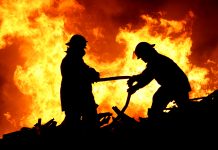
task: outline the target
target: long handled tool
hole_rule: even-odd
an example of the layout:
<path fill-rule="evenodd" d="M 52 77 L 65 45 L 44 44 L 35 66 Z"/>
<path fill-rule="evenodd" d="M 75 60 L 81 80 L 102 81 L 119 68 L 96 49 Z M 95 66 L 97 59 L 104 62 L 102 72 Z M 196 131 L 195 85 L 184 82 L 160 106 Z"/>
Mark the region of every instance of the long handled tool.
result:
<path fill-rule="evenodd" d="M 101 78 L 95 82 L 109 81 L 114 80 L 128 79 L 132 76 L 115 76 L 113 77 L 109 77 Z"/>
<path fill-rule="evenodd" d="M 128 106 L 130 101 L 131 95 L 129 92 L 128 94 L 125 105 L 124 106 L 118 114 L 117 116 L 114 120 L 114 121 L 119 120 L 122 116 L 123 114 L 124 116 L 124 113 Z"/>
<path fill-rule="evenodd" d="M 128 79 L 132 76 L 115 76 L 113 77 L 109 77 L 101 78 L 97 81 L 96 82 L 108 81 L 115 80 Z M 121 114 L 123 114 L 126 109 L 128 106 L 130 100 L 131 94 L 128 93 L 127 99 L 125 104 L 120 113 Z M 117 118 L 119 118 L 118 116 Z"/>
<path fill-rule="evenodd" d="M 118 114 L 116 118 L 114 118 L 113 122 L 117 121 L 118 120 L 122 117 L 123 114 L 124 116 L 124 113 L 127 108 L 130 101 L 131 95 L 129 92 L 128 94 L 125 105 L 124 106 L 120 112 Z M 115 76 L 113 77 L 109 77 L 101 78 L 97 81 L 96 82 L 108 81 L 115 80 L 128 79 L 132 76 Z M 112 108 L 116 110 L 116 107 L 114 107 Z"/>

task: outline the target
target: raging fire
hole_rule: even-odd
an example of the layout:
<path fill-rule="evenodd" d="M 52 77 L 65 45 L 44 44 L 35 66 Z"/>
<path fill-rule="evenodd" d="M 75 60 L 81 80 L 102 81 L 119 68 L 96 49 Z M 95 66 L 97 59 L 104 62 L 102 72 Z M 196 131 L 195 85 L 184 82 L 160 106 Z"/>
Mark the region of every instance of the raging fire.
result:
<path fill-rule="evenodd" d="M 23 116 L 23 119 L 17 122 L 20 126 L 33 126 L 39 117 L 45 122 L 53 118 L 60 124 L 64 118 L 64 114 L 61 112 L 59 91 L 61 82 L 60 65 L 61 61 L 64 56 L 64 52 L 66 48 L 65 44 L 72 34 L 79 32 L 76 28 L 70 32 L 66 29 L 69 25 L 65 22 L 68 15 L 71 15 L 71 23 L 77 22 L 78 15 L 84 8 L 74 0 L 64 0 L 56 8 L 56 1 L 45 1 L 13 0 L 1 2 L 0 10 L 1 16 L 0 20 L 1 26 L 0 39 L 0 47 L 1 49 L 13 43 L 13 38 L 5 38 L 8 37 L 13 37 L 25 39 L 23 43 L 20 44 L 19 51 L 25 61 L 24 65 L 17 65 L 14 75 L 14 83 L 23 94 L 30 96 L 31 105 L 29 106 L 31 110 L 27 115 Z M 136 30 L 132 29 L 130 24 L 125 28 L 121 28 L 117 34 L 116 40 L 118 44 L 125 44 L 125 49 L 120 49 L 120 51 L 124 51 L 125 55 L 121 58 L 119 58 L 112 62 L 99 62 L 93 58 L 97 57 L 90 52 L 85 56 L 85 60 L 90 66 L 94 66 L 100 73 L 102 77 L 121 75 L 133 75 L 139 73 L 144 69 L 146 64 L 132 57 L 133 51 L 138 42 L 142 41 L 146 41 L 150 43 L 156 44 L 157 51 L 173 59 L 184 71 L 187 74 L 192 86 L 192 91 L 189 97 L 198 97 L 209 93 L 214 89 L 209 89 L 205 88 L 209 80 L 207 76 L 208 70 L 191 64 L 189 57 L 191 54 L 192 39 L 190 38 L 191 34 L 191 27 L 190 22 L 194 13 L 190 12 L 188 17 L 183 20 L 178 21 L 161 18 L 153 18 L 148 15 L 142 15 L 141 18 L 144 25 L 140 28 Z M 93 83 L 93 91 L 97 105 L 99 103 L 98 112 L 113 112 L 112 106 L 123 107 L 125 103 L 127 95 L 127 87 L 126 80 L 112 81 Z M 128 115 L 137 119 L 140 117 L 146 117 L 148 106 L 150 108 L 152 96 L 159 86 L 154 80 L 148 86 L 136 92 L 131 98 L 130 104 L 126 111 Z M 13 119 L 9 112 L 5 112 L 5 117 L 9 120 Z M 51 9 L 52 4 L 56 10 Z M 91 49 L 89 44 L 87 50 Z M 87 40 L 92 41 L 92 39 Z"/>

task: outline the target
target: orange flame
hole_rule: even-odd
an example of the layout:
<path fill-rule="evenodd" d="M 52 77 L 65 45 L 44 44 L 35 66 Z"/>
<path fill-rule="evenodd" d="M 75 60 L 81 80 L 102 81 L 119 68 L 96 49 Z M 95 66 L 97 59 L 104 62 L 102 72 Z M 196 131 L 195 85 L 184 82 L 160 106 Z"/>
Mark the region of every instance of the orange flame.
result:
<path fill-rule="evenodd" d="M 145 68 L 145 64 L 136 60 L 132 59 L 132 54 L 134 49 L 138 42 L 145 41 L 156 44 L 155 49 L 156 47 L 157 51 L 173 59 L 184 71 L 187 74 L 192 86 L 192 92 L 190 93 L 190 97 L 196 97 L 204 95 L 211 92 L 213 90 L 207 89 L 202 88 L 208 84 L 209 78 L 206 76 L 208 72 L 207 68 L 202 68 L 195 66 L 190 63 L 189 58 L 191 51 L 192 42 L 190 38 L 191 31 L 186 31 L 187 25 L 189 20 L 174 21 L 170 21 L 162 18 L 158 19 L 155 19 L 147 15 L 143 15 L 142 18 L 146 23 L 142 28 L 135 31 L 131 30 L 131 26 L 130 28 L 121 29 L 117 37 L 117 41 L 120 43 L 125 43 L 126 45 L 125 54 L 124 58 L 117 61 L 109 65 L 110 67 L 110 71 L 117 75 L 131 75 L 139 73 Z M 103 99 L 103 108 L 105 104 L 111 105 L 106 107 L 107 109 L 114 105 L 118 105 L 121 109 L 125 102 L 126 92 L 127 87 L 126 82 L 116 81 L 116 82 L 108 84 L 96 85 L 94 92 L 96 96 L 96 100 L 101 103 Z M 126 111 L 128 115 L 138 119 L 138 117 L 145 117 L 147 112 L 147 108 L 150 107 L 153 95 L 159 86 L 156 81 L 152 81 L 148 86 L 143 88 L 138 91 L 131 97 L 131 101 Z M 100 64 L 98 65 L 105 66 L 109 64 Z M 176 37 L 172 37 L 172 35 L 177 35 Z"/>
<path fill-rule="evenodd" d="M 55 2 L 49 1 L 12 0 L 5 2 L 1 2 L 0 11 L 2 15 L 0 19 L 1 26 L 0 39 L 0 49 L 14 42 L 9 39 L 5 39 L 6 36 L 25 38 L 25 43 L 19 47 L 20 52 L 26 60 L 24 66 L 18 65 L 14 73 L 14 81 L 16 85 L 23 94 L 31 97 L 31 112 L 18 123 L 23 126 L 33 126 L 39 117 L 45 122 L 53 118 L 60 124 L 64 118 L 64 114 L 61 112 L 59 91 L 61 82 L 60 65 L 61 61 L 64 56 L 65 43 L 73 33 L 76 33 L 77 29 L 70 33 L 66 31 L 66 27 L 65 20 L 69 9 L 73 10 L 70 15 L 75 18 L 71 22 L 76 22 L 77 18 L 77 14 L 81 12 L 84 8 L 73 0 L 63 0 L 61 4 L 56 8 L 60 14 L 52 14 L 52 10 L 49 5 L 55 5 Z M 117 36 L 116 41 L 120 44 L 125 44 L 126 48 L 119 51 L 125 51 L 125 56 L 113 62 L 102 63 L 92 59 L 99 56 L 94 56 L 90 53 L 85 56 L 85 61 L 99 71 L 102 77 L 121 75 L 133 75 L 139 73 L 144 69 L 146 64 L 138 60 L 132 59 L 132 53 L 137 43 L 141 41 L 145 41 L 156 44 L 157 51 L 173 59 L 187 74 L 191 83 L 192 88 L 191 97 L 198 97 L 210 93 L 213 89 L 204 89 L 210 79 L 206 76 L 209 70 L 191 64 L 190 60 L 192 41 L 190 37 L 191 33 L 191 27 L 190 23 L 194 13 L 190 12 L 190 15 L 186 19 L 178 21 L 172 20 L 168 20 L 161 18 L 153 18 L 147 15 L 143 15 L 144 26 L 137 30 L 133 30 L 129 24 L 126 28 L 121 28 Z M 116 106 L 121 109 L 124 106 L 127 95 L 127 85 L 125 79 L 120 81 L 112 81 L 93 83 L 93 92 L 95 96 L 96 102 L 99 106 L 98 111 L 102 112 L 109 111 L 113 113 L 112 106 Z M 148 106 L 150 108 L 152 96 L 159 86 L 154 80 L 152 83 L 136 92 L 131 98 L 130 104 L 126 111 L 128 115 L 137 119 L 140 117 L 146 117 Z M 102 36 L 101 31 L 96 27 L 92 33 Z M 4 115 L 9 119 L 13 119 L 12 115 Z M 49 15 L 45 13 L 50 11 Z M 9 112 L 4 114 L 11 114 Z"/>
<path fill-rule="evenodd" d="M 31 114 L 19 123 L 20 125 L 31 126 L 35 123 L 38 118 L 42 117 L 44 121 L 48 120 L 51 118 L 55 118 L 59 121 L 63 120 L 64 114 L 61 112 L 59 98 L 59 89 L 61 77 L 59 67 L 62 58 L 64 54 L 60 52 L 63 52 L 65 48 L 64 44 L 69 36 L 64 31 L 64 15 L 68 9 L 72 9 L 75 13 L 79 12 L 84 8 L 73 0 L 66 0 L 59 4 L 57 8 L 59 13 L 60 13 L 58 17 L 49 16 L 46 12 L 52 12 L 51 5 L 55 5 L 55 2 L 49 1 L 39 1 L 35 2 L 27 0 L 12 0 L 1 2 L 0 12 L 1 14 L 1 31 L 0 35 L 1 39 L 0 48 L 4 48 L 6 45 L 10 45 L 14 41 L 10 41 L 10 38 L 4 38 L 7 36 L 24 38 L 26 42 L 21 45 L 19 49 L 22 55 L 26 60 L 24 66 L 18 66 L 14 74 L 14 82 L 23 94 L 31 96 L 32 105 L 30 106 L 32 110 Z"/>

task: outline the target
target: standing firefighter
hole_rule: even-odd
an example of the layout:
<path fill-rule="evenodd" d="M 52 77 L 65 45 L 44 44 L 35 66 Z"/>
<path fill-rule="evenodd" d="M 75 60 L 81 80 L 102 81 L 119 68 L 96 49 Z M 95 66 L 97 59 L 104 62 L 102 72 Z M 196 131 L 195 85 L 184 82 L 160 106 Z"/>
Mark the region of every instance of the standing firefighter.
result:
<path fill-rule="evenodd" d="M 68 47 L 66 52 L 66 56 L 62 59 L 61 68 L 62 79 L 60 91 L 62 111 L 66 112 L 65 113 L 65 121 L 66 125 L 72 129 L 79 129 L 83 128 L 84 129 L 91 130 L 96 128 L 97 114 L 96 104 L 94 98 L 92 91 L 92 83 L 99 79 L 99 73 L 95 69 L 90 67 L 84 62 L 83 57 L 85 54 L 85 50 L 87 43 L 86 39 L 82 35 L 76 34 L 71 37 L 70 41 L 66 44 Z"/>
<path fill-rule="evenodd" d="M 151 107 L 148 111 L 148 118 L 159 118 L 163 112 L 166 107 L 168 103 L 174 100 L 179 108 L 183 109 L 187 107 L 189 103 L 189 92 L 191 89 L 187 76 L 185 74 L 174 61 L 167 57 L 163 55 L 158 53 L 154 48 L 155 44 L 150 44 L 146 42 L 140 42 L 136 47 L 134 53 L 138 59 L 142 59 L 147 65 L 145 70 L 140 74 L 132 76 L 127 82 L 129 88 L 127 91 L 131 94 L 135 93 L 139 89 L 147 85 L 154 79 L 159 83 L 160 87 L 153 96 L 153 101 Z"/>

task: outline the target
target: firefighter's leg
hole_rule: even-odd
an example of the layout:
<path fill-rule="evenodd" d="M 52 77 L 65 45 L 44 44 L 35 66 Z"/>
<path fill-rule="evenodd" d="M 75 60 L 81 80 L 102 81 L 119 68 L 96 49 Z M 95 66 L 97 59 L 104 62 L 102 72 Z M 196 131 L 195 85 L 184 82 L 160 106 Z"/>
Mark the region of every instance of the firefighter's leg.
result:
<path fill-rule="evenodd" d="M 188 110 L 190 108 L 191 104 L 190 100 L 189 102 L 189 97 L 188 93 L 181 93 L 177 94 L 177 95 L 175 99 L 175 101 L 180 109 L 180 110 L 185 111 L 183 110 Z"/>
<path fill-rule="evenodd" d="M 84 108 L 82 115 L 83 128 L 85 132 L 89 133 L 88 134 L 95 130 L 97 126 L 97 112 L 96 105 L 93 99 L 92 100 L 91 98 L 89 103 L 88 101 Z"/>
<path fill-rule="evenodd" d="M 160 87 L 156 92 L 153 97 L 153 101 L 151 107 L 148 111 L 148 117 L 151 118 L 149 117 L 154 118 L 158 118 L 162 116 L 163 115 L 163 111 L 166 107 L 168 103 L 172 100 L 168 90 L 167 90 L 162 87 Z"/>
<path fill-rule="evenodd" d="M 77 129 L 80 127 L 80 123 L 81 113 L 79 111 L 75 111 L 69 110 L 67 111 L 65 111 L 65 115 L 66 127 L 70 129 Z"/>

